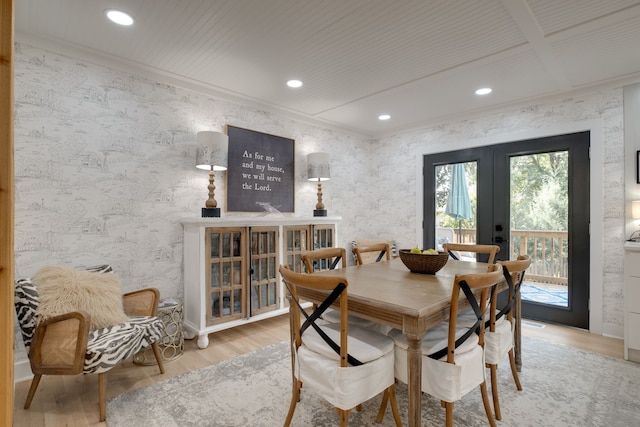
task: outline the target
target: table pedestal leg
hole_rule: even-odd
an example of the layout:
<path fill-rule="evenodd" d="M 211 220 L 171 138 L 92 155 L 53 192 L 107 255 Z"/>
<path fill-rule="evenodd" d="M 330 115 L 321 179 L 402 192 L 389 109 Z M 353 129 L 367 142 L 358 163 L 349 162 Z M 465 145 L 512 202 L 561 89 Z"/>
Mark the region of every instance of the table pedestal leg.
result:
<path fill-rule="evenodd" d="M 408 352 L 407 356 L 408 368 L 408 423 L 410 427 L 417 427 L 421 425 L 421 388 L 422 379 L 421 375 L 422 369 L 422 361 L 421 340 L 417 338 L 413 338 L 407 337 L 408 345 Z"/>

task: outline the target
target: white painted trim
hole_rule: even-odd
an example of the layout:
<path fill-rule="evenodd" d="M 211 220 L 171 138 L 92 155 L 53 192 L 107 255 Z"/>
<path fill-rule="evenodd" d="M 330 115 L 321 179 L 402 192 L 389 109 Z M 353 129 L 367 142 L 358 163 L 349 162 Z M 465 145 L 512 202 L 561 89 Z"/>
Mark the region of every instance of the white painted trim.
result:
<path fill-rule="evenodd" d="M 591 145 L 590 174 L 590 220 L 592 225 L 590 239 L 590 305 L 589 318 L 590 332 L 598 334 L 606 333 L 610 335 L 618 336 L 622 335 L 622 328 L 603 324 L 603 262 L 601 254 L 603 253 L 603 211 L 604 149 L 603 122 L 600 118 L 588 121 L 569 123 L 543 129 L 528 129 L 520 132 L 498 135 L 481 139 L 463 140 L 438 146 L 417 155 L 416 164 L 416 234 L 417 242 L 422 242 L 423 198 L 423 181 L 422 172 L 424 155 L 518 141 L 585 131 L 590 131 Z"/>
<path fill-rule="evenodd" d="M 17 383 L 30 380 L 34 377 L 30 366 L 29 360 L 14 361 L 14 384 Z"/>

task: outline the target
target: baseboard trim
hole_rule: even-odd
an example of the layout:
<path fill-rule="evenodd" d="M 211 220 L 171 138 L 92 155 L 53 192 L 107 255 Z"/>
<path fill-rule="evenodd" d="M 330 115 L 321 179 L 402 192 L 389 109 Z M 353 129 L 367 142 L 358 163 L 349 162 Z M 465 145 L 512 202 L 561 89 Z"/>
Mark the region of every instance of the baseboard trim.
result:
<path fill-rule="evenodd" d="M 14 384 L 20 382 L 30 380 L 33 378 L 33 374 L 31 370 L 30 364 L 28 360 L 24 360 L 20 361 L 14 362 Z"/>

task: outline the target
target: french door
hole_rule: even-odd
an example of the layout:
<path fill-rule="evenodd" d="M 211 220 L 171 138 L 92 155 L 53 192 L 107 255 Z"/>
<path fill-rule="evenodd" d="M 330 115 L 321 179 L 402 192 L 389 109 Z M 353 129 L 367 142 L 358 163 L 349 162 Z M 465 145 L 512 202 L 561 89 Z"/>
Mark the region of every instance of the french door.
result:
<path fill-rule="evenodd" d="M 515 259 L 518 255 L 527 254 L 532 258 L 532 265 L 527 272 L 523 289 L 522 316 L 530 318 L 588 329 L 589 277 L 589 132 L 576 133 L 429 155 L 424 156 L 424 247 L 437 247 L 447 241 L 499 245 L 501 249 L 496 259 Z M 451 201 L 468 197 L 469 211 Z M 463 169 L 465 182 L 461 188 L 456 173 Z"/>

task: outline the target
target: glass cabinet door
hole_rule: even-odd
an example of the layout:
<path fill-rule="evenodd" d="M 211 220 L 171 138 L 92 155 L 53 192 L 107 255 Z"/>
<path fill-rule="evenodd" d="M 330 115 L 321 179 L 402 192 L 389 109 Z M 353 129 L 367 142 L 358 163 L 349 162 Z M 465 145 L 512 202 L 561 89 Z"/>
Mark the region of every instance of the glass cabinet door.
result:
<path fill-rule="evenodd" d="M 292 271 L 299 272 L 304 272 L 301 259 L 301 253 L 312 249 L 309 242 L 310 230 L 310 226 L 306 225 L 302 226 L 285 226 L 284 229 L 285 261 L 287 265 Z"/>
<path fill-rule="evenodd" d="M 244 270 L 246 249 L 245 244 L 245 228 L 206 228 L 205 237 L 206 262 L 205 269 L 205 279 L 208 286 L 207 293 L 207 325 L 213 325 L 246 317 L 245 303 Z"/>
<path fill-rule="evenodd" d="M 335 230 L 334 225 L 324 225 L 313 225 L 313 249 L 320 249 L 325 248 L 334 247 L 334 240 Z"/>
<path fill-rule="evenodd" d="M 279 299 L 278 244 L 279 235 L 278 231 L 278 227 L 252 227 L 250 231 L 250 250 L 251 268 L 250 291 L 250 315 L 252 316 L 277 309 Z"/>

